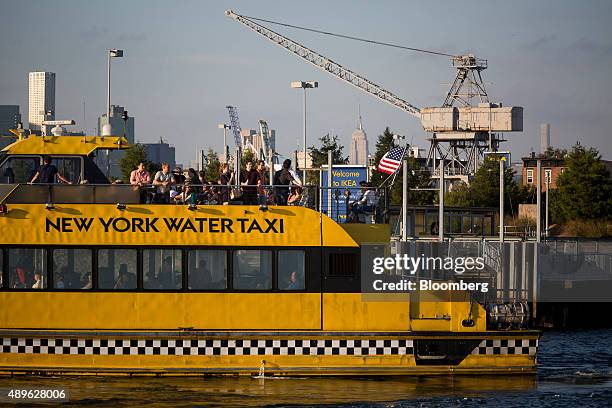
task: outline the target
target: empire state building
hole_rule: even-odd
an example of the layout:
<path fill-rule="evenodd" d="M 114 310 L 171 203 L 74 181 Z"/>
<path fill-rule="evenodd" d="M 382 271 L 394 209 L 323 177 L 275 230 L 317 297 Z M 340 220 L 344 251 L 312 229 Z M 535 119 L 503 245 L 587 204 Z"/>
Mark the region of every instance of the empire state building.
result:
<path fill-rule="evenodd" d="M 351 140 L 349 148 L 349 163 L 357 165 L 367 165 L 368 155 L 369 154 L 367 137 L 365 132 L 363 129 L 361 115 L 359 115 L 358 124 L 357 129 L 352 133 Z"/>

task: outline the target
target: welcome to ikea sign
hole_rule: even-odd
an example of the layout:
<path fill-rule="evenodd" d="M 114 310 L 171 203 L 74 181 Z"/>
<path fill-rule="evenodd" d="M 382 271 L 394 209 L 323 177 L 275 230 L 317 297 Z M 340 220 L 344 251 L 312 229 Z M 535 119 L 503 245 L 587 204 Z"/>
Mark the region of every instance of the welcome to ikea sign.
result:
<path fill-rule="evenodd" d="M 337 222 L 342 222 L 346 221 L 348 203 L 358 200 L 361 195 L 360 187 L 359 185 L 360 181 L 367 181 L 367 167 L 364 165 L 338 165 L 332 166 L 331 176 L 332 174 L 331 188 L 328 188 L 328 170 L 326 165 L 321 167 L 320 180 L 320 186 L 322 186 L 320 210 L 325 213 Z M 331 193 L 331 206 L 328 198 Z"/>

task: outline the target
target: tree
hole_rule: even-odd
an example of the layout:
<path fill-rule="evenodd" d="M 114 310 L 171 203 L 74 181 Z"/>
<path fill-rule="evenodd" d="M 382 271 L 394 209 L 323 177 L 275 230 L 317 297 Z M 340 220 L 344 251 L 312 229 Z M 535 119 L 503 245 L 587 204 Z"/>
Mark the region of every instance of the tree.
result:
<path fill-rule="evenodd" d="M 544 153 L 543 152 L 542 158 L 547 159 L 563 159 L 567 156 L 567 152 L 568 153 L 566 149 L 555 148 L 551 146 L 550 145 Z"/>
<path fill-rule="evenodd" d="M 125 155 L 120 161 L 120 167 L 122 174 L 122 178 L 125 183 L 129 183 L 130 179 L 130 175 L 133 170 L 137 168 L 140 163 L 144 163 L 146 169 L 151 175 L 152 178 L 156 172 L 162 168 L 158 163 L 149 162 L 146 158 L 146 149 L 144 145 L 137 143 L 125 151 Z"/>
<path fill-rule="evenodd" d="M 246 149 L 242 151 L 241 164 L 241 169 L 243 169 L 246 167 L 246 163 L 250 161 L 251 161 L 254 165 L 257 159 L 256 155 L 250 150 Z"/>
<path fill-rule="evenodd" d="M 207 162 L 206 166 L 205 173 L 206 180 L 210 183 L 215 183 L 219 180 L 220 170 L 220 161 L 217 153 L 211 148 L 209 148 L 207 154 Z"/>
<path fill-rule="evenodd" d="M 577 143 L 567 155 L 565 159 L 566 170 L 558 176 L 556 183 L 557 188 L 551 192 L 551 209 L 554 218 L 561 222 L 576 220 L 609 219 L 612 214 L 612 183 L 610 175 L 597 150 L 593 148 L 587 148 Z"/>
<path fill-rule="evenodd" d="M 348 163 L 348 157 L 343 157 L 343 147 L 338 142 L 338 135 L 331 136 L 329 133 L 319 138 L 321 145 L 320 149 L 314 146 L 309 147 L 309 151 L 312 159 L 312 168 L 319 168 L 323 165 L 328 164 L 328 152 L 332 151 L 332 164 L 344 164 Z M 307 173 L 307 184 L 319 185 L 319 172 L 313 171 Z"/>
<path fill-rule="evenodd" d="M 456 184 L 451 191 L 445 195 L 446 205 L 458 206 L 499 207 L 499 161 L 488 157 L 482 164 L 476 172 L 470 185 L 468 186 L 463 183 Z M 530 188 L 525 186 L 518 185 L 514 180 L 514 170 L 510 168 L 504 168 L 504 208 L 506 213 L 517 214 L 519 203 L 525 203 L 530 195 Z"/>

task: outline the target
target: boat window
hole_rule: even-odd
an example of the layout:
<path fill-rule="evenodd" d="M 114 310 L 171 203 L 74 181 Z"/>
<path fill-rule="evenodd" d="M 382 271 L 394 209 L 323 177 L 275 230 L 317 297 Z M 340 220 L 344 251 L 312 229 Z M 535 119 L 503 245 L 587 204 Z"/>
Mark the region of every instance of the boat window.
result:
<path fill-rule="evenodd" d="M 3 255 L 3 251 L 0 247 L 0 288 L 2 288 L 4 287 L 3 276 L 3 263 L 4 259 Z"/>
<path fill-rule="evenodd" d="M 11 157 L 0 168 L 0 182 L 3 184 L 22 183 L 26 183 L 30 181 L 36 173 L 37 170 L 40 165 L 40 157 Z"/>
<path fill-rule="evenodd" d="M 74 157 L 53 157 L 52 163 L 57 167 L 58 171 L 62 176 L 68 180 L 73 183 L 79 183 L 81 180 L 81 159 Z"/>
<path fill-rule="evenodd" d="M 92 252 L 88 249 L 53 249 L 53 287 L 56 289 L 92 289 L 92 284 L 91 276 L 92 268 Z"/>
<path fill-rule="evenodd" d="M 114 289 L 121 290 L 136 289 L 137 285 L 136 273 L 137 269 L 137 250 L 131 249 L 100 249 L 98 252 L 98 287 L 101 289 Z"/>
<path fill-rule="evenodd" d="M 182 254 L 180 249 L 152 249 L 143 251 L 143 279 L 144 289 L 153 290 L 169 290 L 182 288 Z"/>
<path fill-rule="evenodd" d="M 11 248 L 8 250 L 9 270 L 9 283 L 11 288 L 18 289 L 43 289 L 47 287 L 46 264 L 46 255 L 44 249 L 24 248 Z"/>
<path fill-rule="evenodd" d="M 189 289 L 201 290 L 220 289 L 227 289 L 227 262 L 226 251 L 222 250 L 190 250 L 188 253 L 188 285 Z"/>
<path fill-rule="evenodd" d="M 235 250 L 233 253 L 233 285 L 234 289 L 263 290 L 272 289 L 272 255 L 271 251 L 261 250 Z"/>
<path fill-rule="evenodd" d="M 277 285 L 280 290 L 305 290 L 305 252 L 302 250 L 282 250 L 278 252 L 278 266 Z"/>

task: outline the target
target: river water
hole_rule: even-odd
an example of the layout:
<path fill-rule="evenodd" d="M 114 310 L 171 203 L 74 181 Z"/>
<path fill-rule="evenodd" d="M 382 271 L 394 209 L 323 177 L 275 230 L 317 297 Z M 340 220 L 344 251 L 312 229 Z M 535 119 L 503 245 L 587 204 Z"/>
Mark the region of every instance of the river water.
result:
<path fill-rule="evenodd" d="M 308 378 L 264 379 L 227 377 L 211 378 L 185 377 L 176 378 L 40 377 L 0 378 L 0 388 L 66 388 L 69 392 L 71 405 L 76 406 L 219 406 L 247 406 L 270 405 L 278 406 L 317 405 L 364 407 L 481 407 L 501 406 L 505 408 L 534 406 L 549 407 L 591 407 L 612 406 L 612 329 L 600 330 L 545 333 L 541 339 L 538 357 L 539 366 L 537 376 L 488 376 L 361 378 Z"/>

